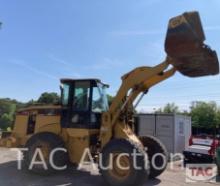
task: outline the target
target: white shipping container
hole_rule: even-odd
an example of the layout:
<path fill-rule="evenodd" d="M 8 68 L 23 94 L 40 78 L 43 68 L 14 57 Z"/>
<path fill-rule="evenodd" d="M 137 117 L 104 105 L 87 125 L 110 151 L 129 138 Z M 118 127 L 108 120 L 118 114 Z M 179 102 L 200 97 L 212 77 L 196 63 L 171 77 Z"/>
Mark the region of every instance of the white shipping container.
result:
<path fill-rule="evenodd" d="M 139 136 L 151 135 L 157 137 L 166 147 L 169 153 L 182 153 L 188 146 L 188 142 L 191 135 L 191 117 L 183 115 L 175 114 L 138 114 L 137 117 L 137 127 L 136 129 Z"/>

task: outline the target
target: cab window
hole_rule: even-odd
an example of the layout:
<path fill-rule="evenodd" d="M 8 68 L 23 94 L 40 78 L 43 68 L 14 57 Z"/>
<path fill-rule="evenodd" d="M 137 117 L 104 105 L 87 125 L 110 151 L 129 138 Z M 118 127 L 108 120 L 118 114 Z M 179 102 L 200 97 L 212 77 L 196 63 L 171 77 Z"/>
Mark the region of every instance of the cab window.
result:
<path fill-rule="evenodd" d="M 75 82 L 74 101 L 73 99 L 73 109 L 76 110 L 84 111 L 89 110 L 89 106 L 90 92 L 90 83 L 88 82 Z"/>
<path fill-rule="evenodd" d="M 69 97 L 69 92 L 70 86 L 67 84 L 63 84 L 62 87 L 62 104 L 63 106 L 67 106 L 68 105 Z"/>
<path fill-rule="evenodd" d="M 107 103 L 105 98 L 106 98 L 105 92 L 103 88 L 100 86 L 96 86 L 98 87 L 93 87 L 92 105 L 92 111 L 96 113 L 99 113 L 104 112 L 108 110 L 108 107 L 106 103 Z"/>

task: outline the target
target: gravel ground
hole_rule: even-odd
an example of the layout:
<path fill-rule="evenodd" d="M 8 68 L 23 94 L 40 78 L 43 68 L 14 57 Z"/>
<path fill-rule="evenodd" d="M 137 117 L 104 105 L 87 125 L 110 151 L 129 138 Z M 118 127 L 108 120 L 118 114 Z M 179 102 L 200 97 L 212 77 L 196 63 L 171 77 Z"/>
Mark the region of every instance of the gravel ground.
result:
<path fill-rule="evenodd" d="M 84 167 L 81 171 L 71 168 L 70 169 L 52 176 L 41 176 L 35 175 L 23 170 L 17 170 L 16 153 L 9 150 L 5 148 L 0 148 L 0 186 L 10 186 L 14 185 L 19 186 L 74 186 L 101 186 L 106 185 L 99 174 L 95 171 L 91 172 L 91 166 Z M 200 186 L 205 186 L 220 185 L 220 179 L 217 178 L 218 183 L 196 183 L 190 184 L 185 182 L 185 171 L 180 169 L 177 164 L 172 170 L 169 165 L 167 169 L 159 178 L 153 180 L 149 180 L 146 184 L 146 186 L 156 185 L 167 186 L 187 186 L 191 185 Z"/>

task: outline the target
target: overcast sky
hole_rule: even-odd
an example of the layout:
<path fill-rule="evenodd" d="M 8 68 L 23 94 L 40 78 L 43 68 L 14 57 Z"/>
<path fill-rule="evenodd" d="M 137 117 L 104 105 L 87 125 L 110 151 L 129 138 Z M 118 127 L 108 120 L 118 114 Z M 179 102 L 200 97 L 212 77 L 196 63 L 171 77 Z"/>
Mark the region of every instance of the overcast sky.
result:
<path fill-rule="evenodd" d="M 220 0 L 214 0 L 205 1 L 199 0 L 177 0 L 173 1 L 155 0 L 113 0 L 109 1 L 105 0 L 40 0 L 36 1 L 24 0 L 0 0 L 0 20 L 3 24 L 0 33 L 0 97 L 5 97 L 14 98 L 20 101 L 26 101 L 38 98 L 41 93 L 46 91 L 53 92 L 51 91 L 59 92 L 59 80 L 61 77 L 78 78 L 85 78 L 94 77 L 102 79 L 104 82 L 110 84 L 109 93 L 114 95 L 119 87 L 121 82 L 120 76 L 138 66 L 152 66 L 161 62 L 166 56 L 164 49 L 164 41 L 169 18 L 173 17 L 186 11 L 199 10 L 208 44 L 220 54 Z M 187 109 L 191 101 L 198 100 L 213 100 L 220 103 L 220 76 L 197 78 L 199 79 L 193 79 L 185 77 L 177 73 L 174 77 L 152 88 L 149 93 L 140 104 L 139 110 L 146 111 L 152 111 L 168 102 L 174 102 L 178 104 L 181 109 Z"/>

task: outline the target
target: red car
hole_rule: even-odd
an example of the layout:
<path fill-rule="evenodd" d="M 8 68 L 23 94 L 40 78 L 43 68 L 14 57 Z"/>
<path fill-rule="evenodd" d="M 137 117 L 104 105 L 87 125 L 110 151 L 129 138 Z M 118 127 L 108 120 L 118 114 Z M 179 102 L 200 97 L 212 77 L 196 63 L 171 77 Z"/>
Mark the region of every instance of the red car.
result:
<path fill-rule="evenodd" d="M 189 145 L 188 147 L 183 153 L 185 157 L 185 162 L 188 163 L 211 163 L 215 161 L 216 157 L 216 150 L 219 146 L 220 148 L 220 140 L 212 136 L 204 135 L 201 135 L 197 136 L 192 136 L 189 140 Z"/>

